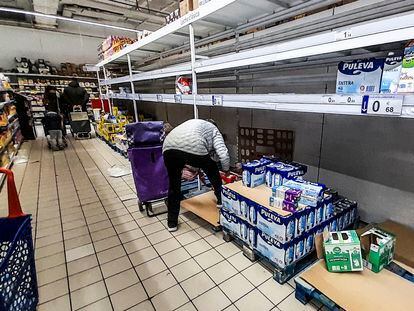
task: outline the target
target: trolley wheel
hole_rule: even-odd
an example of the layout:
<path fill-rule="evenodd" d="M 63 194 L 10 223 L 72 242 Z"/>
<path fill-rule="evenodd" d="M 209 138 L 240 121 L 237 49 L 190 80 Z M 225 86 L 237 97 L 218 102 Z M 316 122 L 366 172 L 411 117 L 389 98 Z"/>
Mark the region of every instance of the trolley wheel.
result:
<path fill-rule="evenodd" d="M 231 242 L 233 240 L 232 236 L 228 233 L 227 232 L 223 232 L 223 240 L 226 242 Z"/>
<path fill-rule="evenodd" d="M 138 202 L 139 210 L 141 212 L 143 212 L 145 210 L 144 206 L 142 202 Z"/>

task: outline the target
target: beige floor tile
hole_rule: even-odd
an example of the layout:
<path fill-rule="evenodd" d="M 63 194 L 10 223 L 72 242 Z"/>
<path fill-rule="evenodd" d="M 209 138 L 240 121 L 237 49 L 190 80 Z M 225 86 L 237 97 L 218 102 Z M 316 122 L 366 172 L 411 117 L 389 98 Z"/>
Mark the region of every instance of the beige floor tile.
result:
<path fill-rule="evenodd" d="M 108 278 L 105 279 L 105 281 L 108 291 L 110 295 L 133 285 L 139 282 L 139 280 L 134 269 L 130 269 L 125 271 Z"/>
<path fill-rule="evenodd" d="M 193 301 L 194 304 L 199 311 L 219 311 L 224 309 L 229 306 L 231 302 L 223 293 L 218 287 L 216 287 L 201 295 L 195 299 Z"/>
<path fill-rule="evenodd" d="M 43 237 L 49 236 L 57 234 L 61 234 L 62 230 L 62 227 L 59 225 L 55 226 L 42 229 L 40 229 L 38 228 L 36 236 L 40 238 Z"/>
<path fill-rule="evenodd" d="M 69 250 L 66 251 L 66 258 L 67 262 L 70 262 L 87 256 L 91 255 L 95 253 L 92 243 L 91 243 Z"/>
<path fill-rule="evenodd" d="M 219 233 L 209 235 L 204 238 L 212 247 L 216 247 L 222 244 L 226 243 L 223 239 L 223 235 L 220 231 Z"/>
<path fill-rule="evenodd" d="M 238 310 L 234 305 L 230 305 L 230 306 L 223 310 L 226 311 L 238 311 Z"/>
<path fill-rule="evenodd" d="M 117 210 L 108 212 L 108 214 L 109 218 L 113 219 L 129 214 L 129 212 L 126 208 L 122 208 Z M 130 220 L 127 221 L 133 220 L 132 215 Z"/>
<path fill-rule="evenodd" d="M 130 259 L 134 266 L 136 266 L 158 257 L 158 255 L 154 248 L 151 246 L 146 248 L 130 254 L 128 255 Z"/>
<path fill-rule="evenodd" d="M 127 214 L 124 215 L 116 217 L 111 217 L 111 220 L 114 225 L 119 225 L 125 223 L 130 222 L 134 220 L 131 215 Z M 120 210 L 123 211 L 124 209 Z"/>
<path fill-rule="evenodd" d="M 256 289 L 255 289 L 240 299 L 239 301 L 235 302 L 236 307 L 241 311 L 245 311 L 256 310 L 266 311 L 271 310 L 274 306 L 265 296 Z"/>
<path fill-rule="evenodd" d="M 38 222 L 37 225 L 38 230 L 44 229 L 52 227 L 60 226 L 61 224 L 61 220 L 60 218 L 56 218 L 56 219 L 45 222 Z M 27 212 L 27 210 L 25 207 L 25 212 Z"/>
<path fill-rule="evenodd" d="M 36 260 L 36 271 L 39 272 L 58 266 L 65 263 L 65 256 L 63 252 L 56 254 L 46 257 Z"/>
<path fill-rule="evenodd" d="M 213 280 L 216 284 L 219 284 L 233 276 L 237 274 L 238 272 L 231 264 L 226 261 L 223 261 L 207 269 L 206 272 Z"/>
<path fill-rule="evenodd" d="M 105 263 L 116 259 L 122 257 L 126 255 L 126 253 L 124 249 L 121 245 L 108 249 L 101 252 L 97 253 L 98 260 L 101 265 Z"/>
<path fill-rule="evenodd" d="M 151 245 L 147 238 L 146 237 L 142 237 L 124 244 L 125 248 L 127 253 L 130 254 L 139 250 L 146 248 Z"/>
<path fill-rule="evenodd" d="M 178 311 L 197 311 L 197 310 L 194 306 L 192 302 L 189 302 L 177 309 L 175 310 Z"/>
<path fill-rule="evenodd" d="M 41 304 L 55 299 L 68 293 L 67 279 L 62 279 L 55 282 L 39 287 L 39 304 Z"/>
<path fill-rule="evenodd" d="M 121 272 L 129 269 L 133 267 L 132 266 L 127 256 L 126 256 L 119 258 L 110 262 L 106 263 L 101 266 L 102 272 L 105 278 L 107 278 L 113 275 L 117 274 Z"/>
<path fill-rule="evenodd" d="M 236 254 L 241 252 L 241 250 L 239 247 L 232 243 L 225 243 L 215 248 L 224 258 L 228 258 Z"/>
<path fill-rule="evenodd" d="M 136 284 L 132 286 L 114 294 L 110 296 L 115 311 L 127 310 L 127 309 L 132 307 L 148 299 L 143 287 L 141 284 Z"/>
<path fill-rule="evenodd" d="M 184 290 L 191 300 L 202 294 L 215 286 L 214 282 L 213 282 L 207 274 L 204 271 L 182 282 L 181 281 L 181 286 L 182 286 Z"/>
<path fill-rule="evenodd" d="M 111 248 L 117 246 L 121 244 L 120 240 L 119 240 L 118 236 L 113 236 L 106 239 L 100 240 L 96 242 L 93 243 L 95 248 L 96 252 L 100 252 Z"/>
<path fill-rule="evenodd" d="M 179 264 L 175 266 L 170 269 L 173 274 L 178 281 L 179 282 L 181 282 L 198 273 L 203 270 L 202 269 L 193 258 Z"/>
<path fill-rule="evenodd" d="M 145 300 L 139 304 L 127 310 L 130 311 L 155 311 L 155 310 L 150 300 Z"/>
<path fill-rule="evenodd" d="M 220 289 L 226 294 L 226 296 L 230 298 L 232 302 L 234 302 L 252 290 L 253 290 L 254 286 L 242 275 L 241 274 L 237 274 L 219 285 Z"/>
<path fill-rule="evenodd" d="M 36 259 L 38 259 L 53 255 L 58 253 L 62 253 L 64 251 L 63 242 L 56 242 L 58 243 L 51 244 L 44 247 L 38 248 L 36 250 L 35 255 Z"/>
<path fill-rule="evenodd" d="M 109 228 L 91 233 L 91 235 L 93 242 L 95 242 L 111 237 L 117 235 L 113 227 Z"/>
<path fill-rule="evenodd" d="M 67 277 L 66 268 L 66 266 L 67 265 L 63 264 L 40 272 L 37 272 L 37 277 L 38 285 L 39 287 L 56 281 Z"/>
<path fill-rule="evenodd" d="M 64 234 L 64 239 L 70 239 L 85 235 L 90 233 L 89 232 L 87 227 L 86 225 L 80 227 L 65 231 L 64 230 L 63 236 Z"/>
<path fill-rule="evenodd" d="M 191 212 L 189 212 L 184 209 L 182 209 L 183 212 L 181 213 L 179 217 L 184 221 L 186 222 L 197 218 L 197 216 Z"/>
<path fill-rule="evenodd" d="M 63 230 L 66 231 L 72 230 L 78 228 L 83 227 L 87 224 L 86 223 L 85 219 L 79 219 L 74 221 L 66 223 L 63 224 Z"/>
<path fill-rule="evenodd" d="M 93 268 L 92 268 L 69 277 L 69 282 L 70 290 L 73 291 L 77 290 L 84 287 L 102 280 L 102 276 L 99 267 L 95 267 Z"/>
<path fill-rule="evenodd" d="M 257 262 L 242 272 L 243 275 L 256 287 L 263 283 L 272 277 L 272 273 L 264 267 L 258 262 Z"/>
<path fill-rule="evenodd" d="M 51 236 L 39 238 L 36 238 L 35 245 L 36 248 L 44 247 L 45 246 L 56 243 L 63 240 L 63 239 L 62 235 L 53 235 Z"/>
<path fill-rule="evenodd" d="M 147 279 L 152 276 L 157 274 L 167 269 L 167 268 L 160 258 L 156 258 L 156 259 L 151 260 L 135 267 L 135 268 L 140 279 L 143 280 Z"/>
<path fill-rule="evenodd" d="M 84 219 L 84 217 L 83 213 L 79 212 L 75 212 L 77 213 L 63 214 L 61 212 L 62 216 L 62 223 L 64 223 L 64 224 L 79 220 Z"/>
<path fill-rule="evenodd" d="M 107 296 L 107 292 L 103 281 L 98 282 L 88 286 L 80 289 L 76 291 L 71 292 L 71 298 L 73 309 L 76 310 L 81 308 L 94 302 L 101 300 Z"/>
<path fill-rule="evenodd" d="M 280 302 L 291 294 L 294 290 L 290 285 L 286 283 L 282 285 L 282 284 L 277 283 L 274 279 L 269 279 L 264 283 L 257 288 L 272 302 L 272 303 L 276 305 L 280 303 Z"/>
<path fill-rule="evenodd" d="M 89 234 L 85 234 L 87 235 L 80 236 L 72 239 L 69 239 L 65 240 L 65 249 L 68 250 L 76 248 L 87 244 L 91 243 L 91 239 Z"/>
<path fill-rule="evenodd" d="M 185 248 L 189 253 L 190 255 L 194 257 L 202 253 L 207 251 L 212 248 L 205 240 L 201 239 L 202 240 L 199 240 L 190 244 L 186 245 Z"/>
<path fill-rule="evenodd" d="M 178 241 L 174 238 L 172 238 L 154 245 L 154 247 L 159 254 L 162 255 L 174 250 L 180 248 L 181 246 Z"/>
<path fill-rule="evenodd" d="M 155 296 L 152 300 L 156 310 L 169 311 L 174 310 L 188 302 L 188 298 L 183 291 L 178 285 L 175 286 Z"/>
<path fill-rule="evenodd" d="M 55 299 L 43 304 L 38 305 L 37 311 L 49 311 L 53 310 L 66 311 L 71 311 L 70 300 L 69 295 L 65 295 L 63 296 Z"/>
<path fill-rule="evenodd" d="M 192 230 L 178 236 L 176 236 L 176 238 L 179 242 L 182 245 L 186 245 L 194 242 L 198 240 L 202 239 L 202 238 L 196 231 Z"/>
<path fill-rule="evenodd" d="M 109 297 L 102 299 L 91 304 L 86 306 L 86 307 L 80 309 L 80 310 L 85 311 L 111 311 L 113 310 Z"/>
<path fill-rule="evenodd" d="M 135 220 L 128 222 L 117 225 L 115 227 L 116 232 L 119 234 L 133 230 L 138 229 L 138 225 L 136 224 Z"/>
<path fill-rule="evenodd" d="M 148 239 L 153 245 L 169 239 L 173 237 L 171 233 L 166 230 L 162 230 L 155 233 L 151 234 L 147 236 Z"/>
<path fill-rule="evenodd" d="M 238 271 L 242 271 L 254 264 L 254 262 L 251 262 L 243 253 L 239 253 L 227 259 Z"/>
<path fill-rule="evenodd" d="M 181 223 L 180 225 L 179 223 L 178 230 L 174 232 L 172 232 L 173 237 L 174 236 L 178 236 L 181 235 L 185 233 L 193 230 L 190 226 L 185 223 Z M 195 230 L 196 232 L 198 231 L 196 230 Z"/>
<path fill-rule="evenodd" d="M 88 225 L 90 225 L 101 222 L 102 221 L 108 220 L 108 216 L 104 212 L 102 209 L 102 213 L 92 216 L 86 218 L 86 221 Z"/>
<path fill-rule="evenodd" d="M 147 292 L 150 297 L 152 297 L 165 290 L 177 284 L 176 280 L 174 278 L 168 269 L 164 271 L 147 279 L 143 281 L 143 285 Z"/>
<path fill-rule="evenodd" d="M 139 238 L 144 237 L 144 234 L 140 228 L 136 229 L 119 234 L 119 237 L 123 243 L 126 243 L 135 240 Z"/>
<path fill-rule="evenodd" d="M 90 269 L 99 265 L 95 254 L 76 260 L 72 261 L 67 264 L 68 274 L 71 275 Z"/>
<path fill-rule="evenodd" d="M 166 265 L 170 268 L 190 258 L 191 257 L 187 251 L 183 248 L 182 247 L 161 256 Z"/>
<path fill-rule="evenodd" d="M 142 226 L 141 227 L 142 231 L 147 235 L 149 235 L 158 231 L 164 230 L 165 228 L 162 224 L 162 223 L 155 219 L 157 221 L 148 225 Z M 139 220 L 138 223 L 139 225 Z M 145 219 L 144 217 L 143 219 Z"/>
<path fill-rule="evenodd" d="M 318 310 L 318 308 L 312 304 L 310 303 L 309 303 L 305 305 L 295 298 L 295 293 L 292 293 L 284 300 L 279 304 L 276 307 L 282 311 L 311 311 Z"/>
<path fill-rule="evenodd" d="M 195 257 L 194 258 L 200 266 L 204 269 L 206 269 L 224 260 L 224 258 L 214 249 L 212 249 Z"/>
<path fill-rule="evenodd" d="M 105 220 L 88 225 L 91 233 L 94 232 L 106 229 L 112 227 L 112 223 L 111 223 L 108 218 L 107 220 Z"/>

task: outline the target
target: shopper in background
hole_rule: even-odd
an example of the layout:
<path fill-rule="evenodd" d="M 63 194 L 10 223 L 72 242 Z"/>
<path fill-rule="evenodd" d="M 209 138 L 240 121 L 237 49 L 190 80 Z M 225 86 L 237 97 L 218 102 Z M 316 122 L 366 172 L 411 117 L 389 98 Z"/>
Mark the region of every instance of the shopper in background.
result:
<path fill-rule="evenodd" d="M 45 134 L 48 140 L 48 144 L 52 150 L 56 151 L 59 150 L 64 149 L 66 145 L 63 139 L 63 121 L 60 108 L 59 101 L 59 94 L 57 90 L 54 86 L 47 86 L 44 93 L 43 101 L 46 111 L 44 118 L 42 120 L 43 125 Z"/>
<path fill-rule="evenodd" d="M 73 111 L 74 106 L 81 106 L 82 110 L 82 111 L 86 111 L 86 106 L 89 100 L 89 95 L 85 89 L 79 85 L 77 78 L 73 78 L 66 88 L 65 88 L 63 93 L 62 98 L 65 104 L 67 113 Z"/>
<path fill-rule="evenodd" d="M 207 120 L 193 119 L 185 122 L 173 129 L 166 137 L 163 144 L 163 153 L 165 165 L 167 169 L 169 177 L 168 216 L 168 231 L 177 231 L 181 197 L 181 185 L 182 171 L 186 165 L 202 169 L 206 174 L 214 189 L 215 194 L 217 198 L 217 206 L 221 208 L 221 189 L 222 183 L 219 170 L 218 163 L 219 162 L 223 171 L 228 172 L 230 163 L 229 154 L 222 135 L 213 120 Z"/>

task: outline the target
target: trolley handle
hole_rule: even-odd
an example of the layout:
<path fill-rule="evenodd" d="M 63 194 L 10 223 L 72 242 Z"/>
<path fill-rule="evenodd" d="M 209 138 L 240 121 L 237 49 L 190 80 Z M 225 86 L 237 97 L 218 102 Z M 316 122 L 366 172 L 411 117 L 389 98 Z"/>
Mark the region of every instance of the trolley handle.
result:
<path fill-rule="evenodd" d="M 8 205 L 9 213 L 8 218 L 14 218 L 24 216 L 26 215 L 22 211 L 17 191 L 15 184 L 13 171 L 8 169 L 2 168 L 0 166 L 0 173 L 3 173 L 7 175 L 7 187 L 8 201 Z"/>

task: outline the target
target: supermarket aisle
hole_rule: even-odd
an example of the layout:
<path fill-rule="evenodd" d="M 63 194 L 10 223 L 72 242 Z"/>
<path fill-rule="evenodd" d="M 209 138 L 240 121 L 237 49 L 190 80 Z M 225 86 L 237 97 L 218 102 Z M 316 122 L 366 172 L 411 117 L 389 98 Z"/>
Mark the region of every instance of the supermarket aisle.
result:
<path fill-rule="evenodd" d="M 14 165 L 14 169 L 23 209 L 33 214 L 33 219 L 40 300 L 39 310 L 141 310 L 275 310 L 317 310 L 313 305 L 302 306 L 294 297 L 294 289 L 290 284 L 280 285 L 271 278 L 271 274 L 258 263 L 251 263 L 234 244 L 223 242 L 221 233 L 213 234 L 206 223 L 189 212 L 181 214 L 179 231 L 171 234 L 166 230 L 165 215 L 155 218 L 149 218 L 139 212 L 132 177 L 114 178 L 108 176 L 107 169 L 113 165 L 128 165 L 128 161 L 113 151 L 100 140 L 95 139 L 83 141 L 72 141 L 65 151 L 51 153 L 47 148 L 44 139 L 23 144 L 23 151 L 30 155 L 27 163 Z M 1 191 L 0 211 L 3 216 L 5 212 L 5 191 Z"/>

